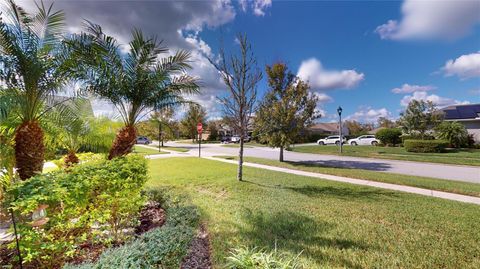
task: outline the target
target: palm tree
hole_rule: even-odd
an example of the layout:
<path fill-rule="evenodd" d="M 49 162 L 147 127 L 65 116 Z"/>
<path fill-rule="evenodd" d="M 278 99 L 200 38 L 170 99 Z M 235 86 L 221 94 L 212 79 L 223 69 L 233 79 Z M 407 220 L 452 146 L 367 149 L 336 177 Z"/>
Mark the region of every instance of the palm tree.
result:
<path fill-rule="evenodd" d="M 185 51 L 178 51 L 172 56 L 160 57 L 168 52 L 168 48 L 160 46 L 162 42 L 158 42 L 155 37 L 145 37 L 140 30 L 133 30 L 128 53 L 122 53 L 116 40 L 112 37 L 104 34 L 100 26 L 87 22 L 86 32 L 72 37 L 67 43 L 70 48 L 70 58 L 74 59 L 71 70 L 71 75 L 82 80 L 88 90 L 112 102 L 118 110 L 125 125 L 117 134 L 109 154 L 109 159 L 127 154 L 131 151 L 136 140 L 136 124 L 144 116 L 154 110 L 158 110 L 189 102 L 184 99 L 185 94 L 190 94 L 198 92 L 199 87 L 195 78 L 186 74 L 187 70 L 191 68 L 188 62 L 190 58 L 190 53 Z"/>
<path fill-rule="evenodd" d="M 0 85 L 6 86 L 2 94 L 10 96 L 15 108 L 14 112 L 18 118 L 20 123 L 15 129 L 15 159 L 17 170 L 21 179 L 26 179 L 41 171 L 43 167 L 45 146 L 44 145 L 44 132 L 38 121 L 44 114 L 47 100 L 55 94 L 63 85 L 66 78 L 61 71 L 62 64 L 57 56 L 61 50 L 62 44 L 61 39 L 64 27 L 64 13 L 60 11 L 52 12 L 52 5 L 45 7 L 42 3 L 37 6 L 38 11 L 34 14 L 29 14 L 12 0 L 8 0 L 1 4 L 3 17 L 0 23 Z"/>

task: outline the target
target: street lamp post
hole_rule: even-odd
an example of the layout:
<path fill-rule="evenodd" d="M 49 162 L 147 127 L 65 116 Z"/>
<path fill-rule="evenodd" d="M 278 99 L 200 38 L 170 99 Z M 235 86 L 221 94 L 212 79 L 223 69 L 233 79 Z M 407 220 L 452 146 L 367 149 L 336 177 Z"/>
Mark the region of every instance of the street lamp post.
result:
<path fill-rule="evenodd" d="M 341 119 L 342 110 L 343 110 L 340 105 L 337 109 L 337 112 L 339 116 L 339 132 L 340 150 L 340 154 L 344 153 L 343 152 L 343 144 L 342 127 L 342 117 Z"/>

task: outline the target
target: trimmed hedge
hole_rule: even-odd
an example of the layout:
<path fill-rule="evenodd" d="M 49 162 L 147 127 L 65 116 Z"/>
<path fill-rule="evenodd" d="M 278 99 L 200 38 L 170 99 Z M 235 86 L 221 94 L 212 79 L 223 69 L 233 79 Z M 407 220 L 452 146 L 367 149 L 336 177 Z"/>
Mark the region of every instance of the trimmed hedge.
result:
<path fill-rule="evenodd" d="M 183 258 L 186 256 L 191 242 L 195 235 L 199 222 L 199 212 L 195 207 L 175 202 L 168 204 L 171 200 L 162 195 L 154 194 L 154 199 L 161 203 L 166 209 L 166 223 L 161 227 L 149 231 L 141 235 L 136 239 L 126 244 L 119 247 L 109 249 L 102 253 L 98 261 L 94 263 L 86 263 L 78 265 L 66 265 L 62 269 L 120 269 L 143 268 L 179 268 Z M 167 202 L 162 202 L 167 198 Z"/>
<path fill-rule="evenodd" d="M 402 135 L 402 131 L 400 129 L 396 128 L 383 128 L 385 129 L 380 129 L 376 134 L 376 138 L 380 140 L 382 144 L 389 146 L 394 146 L 401 143 L 400 135 L 401 136 Z"/>
<path fill-rule="evenodd" d="M 449 141 L 441 140 L 405 140 L 404 142 L 404 146 L 406 150 L 406 151 L 410 152 L 425 153 L 437 153 L 444 152 L 449 143 L 447 142 Z"/>

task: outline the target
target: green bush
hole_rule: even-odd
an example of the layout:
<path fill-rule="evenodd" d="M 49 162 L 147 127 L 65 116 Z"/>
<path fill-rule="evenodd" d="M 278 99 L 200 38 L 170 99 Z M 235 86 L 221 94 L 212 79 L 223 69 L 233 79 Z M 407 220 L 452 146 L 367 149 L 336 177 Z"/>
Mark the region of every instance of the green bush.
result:
<path fill-rule="evenodd" d="M 468 133 L 464 125 L 458 122 L 454 121 L 444 121 L 434 129 L 439 139 L 445 140 L 449 142 L 450 146 L 458 148 L 462 147 L 467 145 L 469 140 Z"/>
<path fill-rule="evenodd" d="M 376 138 L 380 140 L 382 144 L 389 146 L 394 146 L 401 143 L 401 138 L 402 132 L 400 129 L 396 128 L 383 128 L 385 129 L 380 129 L 376 134 Z"/>
<path fill-rule="evenodd" d="M 232 251 L 230 256 L 226 258 L 228 262 L 227 268 L 234 269 L 299 269 L 304 267 L 299 261 L 298 257 L 290 257 L 286 255 L 275 252 L 277 251 L 268 252 L 261 250 L 247 248 L 238 248 Z"/>
<path fill-rule="evenodd" d="M 197 208 L 172 201 L 162 195 L 157 194 L 153 197 L 160 197 L 161 201 L 169 200 L 168 202 L 162 203 L 162 207 L 166 208 L 166 214 L 167 218 L 166 223 L 162 227 L 151 230 L 141 235 L 136 239 L 129 243 L 119 247 L 110 249 L 104 252 L 96 263 L 87 263 L 79 265 L 66 265 L 63 269 L 116 269 L 139 268 L 179 268 L 183 258 L 187 253 L 191 242 L 195 235 L 199 220 L 199 214 Z"/>
<path fill-rule="evenodd" d="M 406 151 L 410 152 L 425 153 L 437 153 L 444 152 L 446 147 L 448 146 L 448 141 L 442 140 L 405 140 L 404 142 L 404 146 L 406 150 Z"/>
<path fill-rule="evenodd" d="M 85 163 L 94 161 L 98 161 L 105 160 L 106 158 L 105 154 L 97 153 L 88 152 L 84 153 L 78 153 L 76 154 L 80 161 L 80 163 Z M 64 157 L 62 157 L 59 159 L 52 160 L 53 163 L 60 168 L 65 166 Z"/>
<path fill-rule="evenodd" d="M 430 135 L 425 135 L 422 137 L 421 135 L 417 134 L 406 134 L 401 136 L 402 144 L 407 140 L 434 140 L 435 138 L 434 136 Z"/>
<path fill-rule="evenodd" d="M 107 243 L 119 240 L 126 236 L 122 229 L 133 226 L 132 220 L 136 220 L 135 216 L 145 201 L 145 197 L 141 193 L 147 178 L 147 167 L 145 158 L 135 156 L 130 156 L 123 158 L 118 158 L 111 161 L 95 161 L 74 167 L 69 173 L 60 170 L 50 173 L 38 175 L 28 180 L 16 184 L 8 191 L 10 207 L 18 214 L 21 250 L 25 262 L 49 268 L 57 267 L 64 263 L 66 259 L 75 255 L 78 246 L 87 241 L 92 243 L 99 242 Z M 47 212 L 48 222 L 40 227 L 32 227 L 31 213 L 40 205 L 48 205 Z"/>

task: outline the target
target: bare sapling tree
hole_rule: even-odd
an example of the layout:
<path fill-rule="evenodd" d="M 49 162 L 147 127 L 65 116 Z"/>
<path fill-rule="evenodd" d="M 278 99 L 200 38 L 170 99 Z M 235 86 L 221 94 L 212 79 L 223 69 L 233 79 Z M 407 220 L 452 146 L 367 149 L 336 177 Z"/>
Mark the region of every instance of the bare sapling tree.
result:
<path fill-rule="evenodd" d="M 220 73 L 224 82 L 228 88 L 229 94 L 218 99 L 223 106 L 224 117 L 228 120 L 228 124 L 239 137 L 239 146 L 238 161 L 237 180 L 242 181 L 243 169 L 243 164 L 244 142 L 251 122 L 252 114 L 256 106 L 257 90 L 257 84 L 262 78 L 262 73 L 258 66 L 250 45 L 245 34 L 238 34 L 237 37 L 240 49 L 238 53 L 233 53 L 227 56 L 223 48 L 220 49 L 218 62 L 210 58 L 210 61 Z"/>

